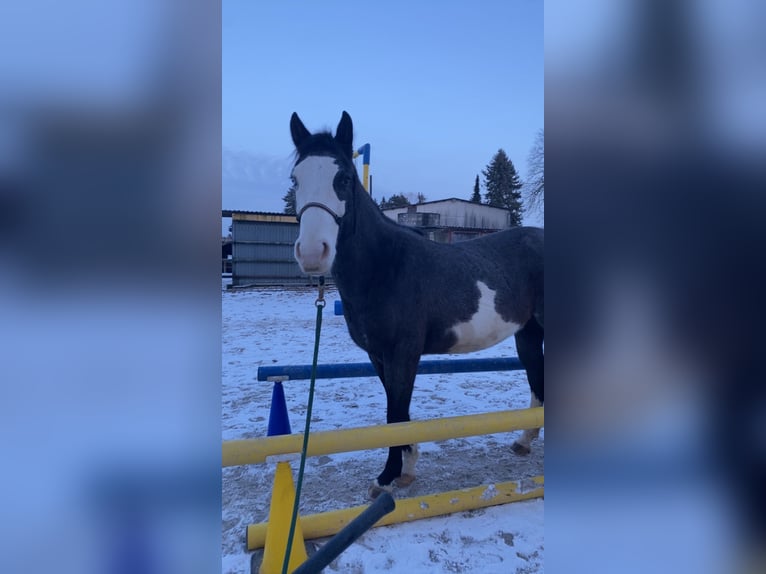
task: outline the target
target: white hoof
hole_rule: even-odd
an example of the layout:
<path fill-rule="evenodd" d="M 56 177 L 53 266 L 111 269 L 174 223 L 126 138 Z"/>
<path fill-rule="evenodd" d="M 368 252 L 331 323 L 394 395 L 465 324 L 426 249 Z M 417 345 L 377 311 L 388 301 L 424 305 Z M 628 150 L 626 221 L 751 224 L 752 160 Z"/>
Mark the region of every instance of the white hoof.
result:
<path fill-rule="evenodd" d="M 384 486 L 380 485 L 376 478 L 370 487 L 368 491 L 370 498 L 375 499 L 382 493 L 384 492 L 393 493 L 393 486 L 392 484 Z"/>
<path fill-rule="evenodd" d="M 394 483 L 399 487 L 405 487 L 411 485 L 414 481 L 416 477 L 411 474 L 403 474 L 394 480 Z"/>

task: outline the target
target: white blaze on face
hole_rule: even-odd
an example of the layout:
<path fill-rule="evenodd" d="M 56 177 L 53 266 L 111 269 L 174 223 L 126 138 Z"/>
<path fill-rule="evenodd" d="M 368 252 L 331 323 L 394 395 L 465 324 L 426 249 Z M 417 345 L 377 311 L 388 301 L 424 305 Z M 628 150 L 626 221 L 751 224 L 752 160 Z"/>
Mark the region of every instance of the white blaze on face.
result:
<path fill-rule="evenodd" d="M 487 348 L 505 339 L 519 330 L 521 326 L 515 323 L 505 321 L 495 310 L 495 292 L 482 282 L 478 280 L 477 285 L 480 291 L 480 296 L 478 310 L 468 321 L 453 326 L 451 330 L 457 338 L 455 345 L 449 349 L 449 353 L 467 353 Z"/>
<path fill-rule="evenodd" d="M 324 274 L 329 272 L 334 260 L 337 236 L 339 227 L 330 213 L 318 207 L 309 207 L 301 216 L 299 236 L 295 244 L 294 251 L 295 257 L 304 273 Z M 340 200 L 334 190 L 333 183 L 338 168 L 333 158 L 325 156 L 313 156 L 305 159 L 294 168 L 293 175 L 297 183 L 296 194 L 296 212 L 300 213 L 305 204 L 316 202 L 324 205 L 340 217 L 345 214 L 345 201 Z"/>

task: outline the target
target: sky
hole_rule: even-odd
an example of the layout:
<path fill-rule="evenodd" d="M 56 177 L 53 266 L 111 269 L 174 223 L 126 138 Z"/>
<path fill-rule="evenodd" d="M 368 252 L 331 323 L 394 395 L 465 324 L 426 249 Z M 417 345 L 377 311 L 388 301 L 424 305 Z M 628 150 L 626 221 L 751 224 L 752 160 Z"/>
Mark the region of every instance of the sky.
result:
<path fill-rule="evenodd" d="M 288 188 L 293 148 L 289 133 L 290 114 L 297 112 L 309 130 L 335 129 L 344 109 L 353 117 L 355 147 L 371 144 L 372 197 L 423 193 L 428 200 L 456 197 L 469 199 L 476 178 L 502 147 L 524 179 L 528 153 L 543 122 L 543 4 L 542 0 L 487 1 L 473 4 L 465 1 L 360 3 L 226 0 L 223 4 L 222 57 L 222 141 L 223 145 L 222 208 L 282 212 L 282 197 Z"/>

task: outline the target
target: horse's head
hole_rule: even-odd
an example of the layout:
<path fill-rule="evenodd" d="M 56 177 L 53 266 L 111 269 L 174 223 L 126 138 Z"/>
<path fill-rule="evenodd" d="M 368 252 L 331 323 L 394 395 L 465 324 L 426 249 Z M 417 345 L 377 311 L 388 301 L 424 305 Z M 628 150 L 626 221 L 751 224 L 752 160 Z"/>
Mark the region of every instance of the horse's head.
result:
<path fill-rule="evenodd" d="M 299 223 L 299 235 L 294 247 L 294 255 L 304 273 L 322 275 L 330 272 L 335 258 L 337 239 L 342 221 L 352 200 L 355 186 L 358 180 L 352 158 L 353 127 L 350 116 L 344 110 L 334 137 L 326 131 L 311 135 L 296 113 L 292 114 L 290 125 L 291 133 L 297 152 L 297 159 L 292 172 L 296 193 L 295 201 L 296 213 Z"/>

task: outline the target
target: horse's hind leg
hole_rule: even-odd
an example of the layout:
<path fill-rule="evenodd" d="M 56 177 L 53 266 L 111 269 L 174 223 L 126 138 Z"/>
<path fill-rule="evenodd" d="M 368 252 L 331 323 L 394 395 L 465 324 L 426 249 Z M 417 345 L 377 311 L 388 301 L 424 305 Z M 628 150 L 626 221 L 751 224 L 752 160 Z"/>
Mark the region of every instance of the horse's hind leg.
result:
<path fill-rule="evenodd" d="M 370 357 L 383 383 L 386 392 L 387 402 L 387 423 L 405 422 L 410 420 L 409 409 L 419 357 L 412 359 L 383 362 Z M 369 493 L 372 498 L 377 497 L 382 491 L 392 491 L 394 480 L 398 486 L 407 486 L 416 478 L 414 469 L 418 456 L 417 444 L 393 446 L 389 448 L 389 454 L 384 469 L 370 488 Z"/>
<path fill-rule="evenodd" d="M 539 437 L 539 428 L 532 429 L 525 429 L 520 437 L 512 444 L 511 449 L 515 454 L 524 456 L 530 454 L 531 450 L 531 441 Z M 529 408 L 540 407 L 543 404 L 531 393 Z"/>
<path fill-rule="evenodd" d="M 543 350 L 544 328 L 532 317 L 521 330 L 516 333 L 515 337 L 517 350 L 519 358 L 526 371 L 530 389 L 530 408 L 541 406 L 544 401 L 544 355 Z M 526 455 L 530 453 L 530 443 L 539 436 L 539 428 L 524 430 L 521 437 L 513 443 L 512 448 L 513 452 L 520 455 Z"/>

